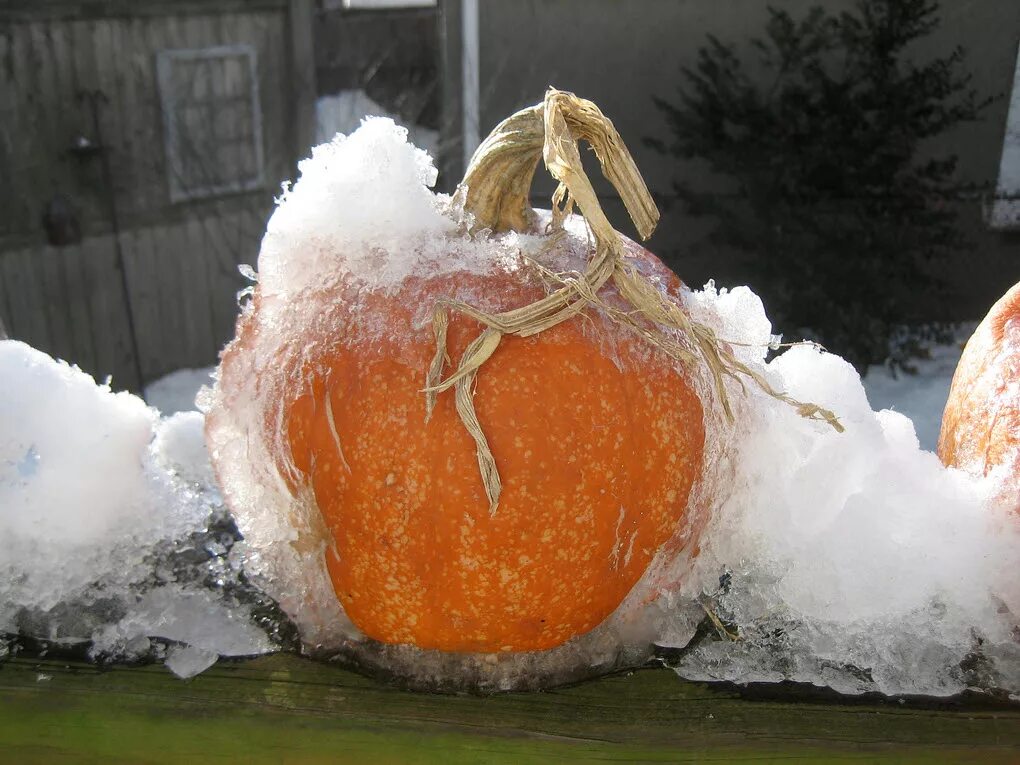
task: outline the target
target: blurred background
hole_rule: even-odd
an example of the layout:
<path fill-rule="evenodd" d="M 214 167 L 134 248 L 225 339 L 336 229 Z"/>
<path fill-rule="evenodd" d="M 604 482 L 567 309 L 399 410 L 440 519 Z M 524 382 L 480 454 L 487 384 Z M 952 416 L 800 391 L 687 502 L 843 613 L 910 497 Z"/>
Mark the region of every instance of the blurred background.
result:
<path fill-rule="evenodd" d="M 613 119 L 662 207 L 663 221 L 649 245 L 689 286 L 749 284 L 762 295 L 779 332 L 819 339 L 863 370 L 890 357 L 906 359 L 948 323 L 979 319 L 1020 274 L 1020 1 L 1008 0 L 829 0 L 823 10 L 806 0 L 479 0 L 0 0 L 0 319 L 8 334 L 134 391 L 176 369 L 209 366 L 233 333 L 238 291 L 248 285 L 237 266 L 253 264 L 274 197 L 313 145 L 354 129 L 365 115 L 391 115 L 437 160 L 441 190 L 452 191 L 480 138 L 512 111 L 539 102 L 550 84 L 593 100 Z M 623 233 L 633 234 L 616 194 L 599 178 L 598 187 L 610 218 Z M 534 188 L 534 206 L 547 207 L 551 184 L 540 180 Z"/>

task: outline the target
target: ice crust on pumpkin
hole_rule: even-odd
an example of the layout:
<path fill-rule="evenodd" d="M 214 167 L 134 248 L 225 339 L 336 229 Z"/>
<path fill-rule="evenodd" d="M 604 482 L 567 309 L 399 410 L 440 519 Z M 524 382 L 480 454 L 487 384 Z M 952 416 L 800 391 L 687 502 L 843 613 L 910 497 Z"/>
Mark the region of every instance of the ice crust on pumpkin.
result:
<path fill-rule="evenodd" d="M 366 644 L 337 604 L 321 561 L 326 539 L 309 505 L 295 501 L 266 441 L 254 433 L 283 434 L 269 404 L 282 391 L 259 384 L 259 371 L 272 368 L 304 327 L 327 329 L 343 314 L 379 333 L 392 331 L 362 309 L 371 293 L 432 272 L 477 273 L 495 267 L 534 272 L 528 258 L 551 258 L 542 234 L 467 238 L 454 201 L 429 191 L 435 169 L 391 121 L 369 121 L 353 135 L 320 148 L 302 167 L 302 178 L 282 198 L 264 241 L 259 263 L 261 322 L 229 391 L 221 384 L 201 397 L 204 409 L 225 404 L 239 416 L 210 423 L 209 447 L 224 457 L 219 482 L 237 497 L 235 520 L 244 538 L 225 552 L 214 546 L 218 499 L 199 440 L 199 414 L 161 421 L 137 399 L 96 386 L 88 377 L 17 343 L 0 343 L 0 374 L 10 391 L 0 410 L 0 629 L 42 637 L 91 640 L 97 652 L 127 657 L 150 650 L 148 638 L 164 636 L 169 666 L 184 674 L 202 670 L 214 655 L 271 647 L 250 595 L 229 595 L 239 570 L 276 600 L 299 628 L 305 651 L 322 656 Z M 943 468 L 932 453 L 919 449 L 910 420 L 891 411 L 873 412 L 857 375 L 847 362 L 809 347 L 795 347 L 766 363 L 772 329 L 760 301 L 747 287 L 718 291 L 712 285 L 684 297 L 688 310 L 730 342 L 742 360 L 795 397 L 834 409 L 847 431 L 841 435 L 746 385 L 729 385 L 737 414 L 733 425 L 714 415 L 706 475 L 698 491 L 714 512 L 694 560 L 689 553 L 656 562 L 617 612 L 587 636 L 552 651 L 518 655 L 439 655 L 398 646 L 367 646 L 381 663 L 412 674 L 423 684 L 484 687 L 539 686 L 639 662 L 658 644 L 684 678 L 740 682 L 795 680 L 848 692 L 951 694 L 966 688 L 1020 690 L 1018 643 L 1020 529 L 996 501 L 996 476 L 980 479 Z M 584 226 L 568 221 L 567 247 L 545 265 L 557 271 L 581 268 L 588 241 Z M 488 308 L 499 296 L 461 295 Z M 430 306 L 420 306 L 420 330 L 426 333 Z M 339 285 L 343 303 L 321 299 Z M 301 386 L 297 372 L 283 382 Z"/>
<path fill-rule="evenodd" d="M 5 393 L 0 399 L 0 633 L 18 634 L 63 645 L 88 645 L 94 657 L 130 659 L 157 657 L 169 646 L 227 655 L 247 655 L 268 652 L 274 645 L 253 621 L 252 606 L 265 596 L 244 603 L 229 591 L 238 584 L 240 566 L 227 554 L 233 539 L 223 539 L 215 521 L 227 521 L 212 477 L 202 438 L 202 417 L 195 413 L 163 419 L 137 397 L 98 385 L 86 374 L 16 341 L 0 341 L 0 373 Z"/>

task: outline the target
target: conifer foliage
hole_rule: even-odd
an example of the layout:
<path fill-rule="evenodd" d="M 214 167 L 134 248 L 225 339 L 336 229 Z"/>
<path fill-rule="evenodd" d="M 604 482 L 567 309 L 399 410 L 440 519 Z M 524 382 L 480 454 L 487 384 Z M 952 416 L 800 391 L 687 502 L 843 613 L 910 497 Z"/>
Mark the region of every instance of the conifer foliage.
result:
<path fill-rule="evenodd" d="M 762 294 L 778 330 L 815 339 L 849 359 L 859 369 L 886 359 L 897 328 L 918 318 L 906 313 L 912 292 L 941 288 L 928 265 L 966 244 L 958 229 L 953 199 L 960 192 L 954 181 L 956 155 L 933 156 L 925 142 L 960 123 L 978 119 L 988 99 L 979 98 L 964 67 L 964 51 L 959 47 L 941 55 L 930 55 L 933 45 L 916 44 L 940 27 L 939 4 L 931 0 L 858 0 L 850 10 L 835 13 L 819 6 L 800 19 L 771 7 L 764 36 L 751 41 L 749 55 L 738 55 L 737 47 L 710 36 L 693 67 L 685 68 L 677 102 L 655 98 L 671 129 L 670 141 L 647 140 L 665 155 L 706 160 L 714 172 L 728 180 L 726 191 L 695 189 L 677 181 L 675 190 L 693 213 L 714 217 L 713 241 L 750 253 L 751 283 Z"/>

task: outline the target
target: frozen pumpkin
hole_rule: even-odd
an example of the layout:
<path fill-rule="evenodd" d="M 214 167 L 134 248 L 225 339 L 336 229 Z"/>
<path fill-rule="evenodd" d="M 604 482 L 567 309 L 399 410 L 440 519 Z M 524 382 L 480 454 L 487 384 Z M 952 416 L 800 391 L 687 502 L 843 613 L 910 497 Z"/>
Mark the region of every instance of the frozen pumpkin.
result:
<path fill-rule="evenodd" d="M 944 464 L 963 469 L 978 475 L 986 475 L 999 466 L 1005 466 L 1003 489 L 1016 511 L 1020 513 L 1020 283 L 1011 289 L 995 304 L 968 341 L 954 376 L 948 401 L 944 413 L 937 452 Z"/>
<path fill-rule="evenodd" d="M 687 316 L 681 282 L 650 253 L 614 231 L 581 165 L 577 140 L 589 142 L 643 237 L 650 235 L 659 216 L 639 174 L 611 123 L 591 103 L 552 89 L 543 103 L 504 120 L 480 147 L 454 197 L 432 194 L 432 164 L 390 121 L 372 120 L 351 136 L 317 148 L 270 222 L 260 255 L 258 285 L 222 358 L 217 387 L 208 401 L 207 440 L 226 497 L 250 546 L 248 565 L 297 623 L 308 651 L 346 655 L 417 679 L 470 674 L 478 686 L 499 675 L 499 687 L 521 686 L 499 657 L 537 656 L 531 668 L 556 682 L 594 670 L 595 661 L 578 646 L 606 654 L 607 626 L 645 608 L 676 572 L 675 560 L 692 550 L 712 491 L 704 471 L 707 429 L 728 407 L 722 378 L 750 373 L 707 328 Z M 542 159 L 559 184 L 550 213 L 535 212 L 527 201 L 533 173 Z"/>

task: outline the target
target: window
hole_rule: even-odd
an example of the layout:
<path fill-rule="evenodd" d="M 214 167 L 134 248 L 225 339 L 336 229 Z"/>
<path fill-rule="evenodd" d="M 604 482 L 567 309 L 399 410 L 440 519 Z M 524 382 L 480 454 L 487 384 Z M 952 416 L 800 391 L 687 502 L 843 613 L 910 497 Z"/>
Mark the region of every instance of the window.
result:
<path fill-rule="evenodd" d="M 168 183 L 171 200 L 175 202 L 255 189 L 263 186 L 264 162 L 255 50 L 249 44 L 194 50 L 164 50 L 157 53 L 157 77 L 164 118 L 164 137 Z"/>
<path fill-rule="evenodd" d="M 1017 62 L 1013 82 L 1013 89 L 1008 111 L 1007 121 L 995 198 L 989 211 L 989 224 L 995 229 L 1020 229 L 1020 50 L 1018 50 Z"/>

